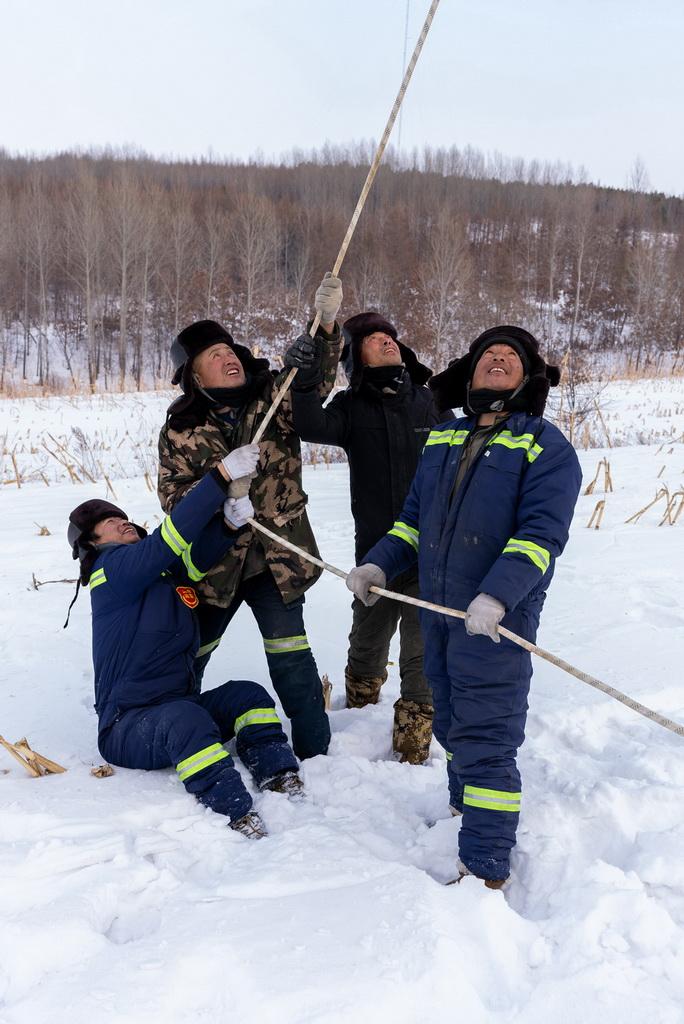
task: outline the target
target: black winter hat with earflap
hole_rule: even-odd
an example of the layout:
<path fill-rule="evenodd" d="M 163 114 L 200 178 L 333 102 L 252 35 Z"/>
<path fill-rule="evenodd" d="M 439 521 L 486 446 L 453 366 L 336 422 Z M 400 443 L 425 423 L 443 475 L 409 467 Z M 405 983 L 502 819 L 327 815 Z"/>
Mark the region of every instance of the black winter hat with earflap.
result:
<path fill-rule="evenodd" d="M 353 388 L 358 387 L 361 381 L 363 366 L 361 355 L 361 347 L 363 339 L 376 332 L 381 332 L 390 336 L 397 344 L 405 367 L 415 385 L 424 385 L 431 376 L 432 371 L 420 362 L 412 349 L 398 340 L 396 327 L 376 311 L 365 311 L 347 319 L 343 325 L 343 332 L 345 340 L 340 359 L 348 379 Z"/>
<path fill-rule="evenodd" d="M 517 326 L 503 325 L 485 331 L 472 343 L 466 355 L 452 361 L 445 370 L 431 378 L 429 386 L 434 392 L 439 409 L 462 408 L 466 414 L 471 415 L 485 411 L 510 411 L 521 410 L 535 416 L 543 415 L 550 387 L 557 386 L 560 381 L 560 369 L 556 366 L 548 365 L 539 353 L 539 344 L 532 334 Z M 525 375 L 521 386 L 509 394 L 499 394 L 491 390 L 491 404 L 485 409 L 481 400 L 475 403 L 476 392 L 471 392 L 471 384 L 476 364 L 486 350 L 496 344 L 504 344 L 514 349 L 520 357 Z M 485 396 L 477 396 L 486 403 L 490 396 L 489 388 Z"/>
<path fill-rule="evenodd" d="M 248 348 L 235 342 L 229 332 L 218 322 L 211 320 L 200 320 L 183 329 L 171 344 L 170 355 L 174 371 L 171 383 L 175 385 L 180 384 L 183 394 L 170 407 L 168 414 L 177 429 L 183 429 L 184 419 L 189 417 L 189 421 L 202 420 L 201 409 L 205 411 L 211 403 L 194 385 L 192 364 L 195 357 L 208 348 L 216 344 L 225 344 L 232 348 L 247 373 L 254 377 L 263 376 L 269 372 L 268 360 L 253 356 Z M 191 411 L 200 412 L 199 419 Z"/>
<path fill-rule="evenodd" d="M 64 629 L 68 626 L 70 611 L 78 596 L 80 586 L 88 584 L 98 553 L 91 540 L 92 530 L 104 519 L 115 517 L 128 520 L 126 513 L 118 507 L 103 499 L 92 499 L 80 504 L 70 513 L 67 534 L 68 543 L 74 560 L 79 559 L 80 569 L 75 595 L 69 607 Z M 133 523 L 140 539 L 147 537 L 147 530 Z"/>
<path fill-rule="evenodd" d="M 97 552 L 92 545 L 91 536 L 94 529 L 102 520 L 109 518 L 120 518 L 128 521 L 128 517 L 122 509 L 103 499 L 91 499 L 79 505 L 70 513 L 67 537 L 73 558 L 80 560 L 82 583 L 87 584 Z M 142 539 L 147 536 L 147 530 L 133 523 L 138 535 Z"/>

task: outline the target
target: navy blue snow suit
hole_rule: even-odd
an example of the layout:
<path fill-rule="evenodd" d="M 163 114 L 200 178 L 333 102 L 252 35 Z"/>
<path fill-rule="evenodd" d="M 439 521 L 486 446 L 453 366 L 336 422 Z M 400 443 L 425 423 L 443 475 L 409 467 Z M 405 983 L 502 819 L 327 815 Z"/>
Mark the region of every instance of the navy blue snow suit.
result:
<path fill-rule="evenodd" d="M 446 422 L 430 433 L 399 521 L 364 557 L 363 562 L 379 565 L 391 580 L 418 559 L 421 598 L 463 611 L 478 593 L 487 593 L 502 602 L 507 610 L 501 624 L 534 643 L 546 591 L 553 575 L 555 559 L 565 546 L 582 476 L 574 449 L 557 428 L 542 418 L 516 412 L 503 421 L 469 469 L 457 489 L 453 489 L 464 443 L 477 422 L 471 417 Z M 515 753 L 523 741 L 531 672 L 531 654 L 503 637 L 497 645 L 487 636 L 467 636 L 463 621 L 425 611 L 421 615 L 425 646 L 425 672 L 434 692 L 434 735 L 447 751 L 450 803 L 463 814 L 459 840 L 460 858 L 470 871 L 485 879 L 506 879 L 519 816 L 521 788 Z"/>
<path fill-rule="evenodd" d="M 279 772 L 298 767 L 278 719 L 273 701 L 264 688 L 252 681 L 232 681 L 201 695 L 194 673 L 194 661 L 199 643 L 199 631 L 192 609 L 199 604 L 193 585 L 222 557 L 235 540 L 216 518 L 210 521 L 226 497 L 219 471 L 211 470 L 149 537 L 132 544 L 106 545 L 93 566 L 89 582 L 92 606 L 95 705 L 99 720 L 98 746 L 102 755 L 112 763 L 128 768 L 153 769 L 173 766 L 186 789 L 211 809 L 236 821 L 251 809 L 252 800 L 223 744 L 235 736 L 237 752 L 260 786 Z"/>

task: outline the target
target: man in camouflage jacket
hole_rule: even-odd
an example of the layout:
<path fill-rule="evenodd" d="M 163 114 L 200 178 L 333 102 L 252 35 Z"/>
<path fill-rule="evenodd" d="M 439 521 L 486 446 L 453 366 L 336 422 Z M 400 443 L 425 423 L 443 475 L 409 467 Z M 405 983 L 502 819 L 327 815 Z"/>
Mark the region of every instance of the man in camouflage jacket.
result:
<path fill-rule="evenodd" d="M 261 534 L 249 529 L 197 586 L 201 602 L 199 609 L 200 643 L 195 671 L 199 678 L 222 635 L 243 601 L 250 606 L 261 632 L 272 682 L 292 726 L 293 747 L 300 759 L 327 752 L 330 734 L 320 679 L 303 623 L 304 592 L 320 577 L 320 569 Z M 159 440 L 158 495 L 167 514 L 207 471 L 230 451 L 251 441 L 287 371 L 272 372 L 266 359 L 256 358 L 215 321 L 199 321 L 184 329 L 171 346 L 176 371 L 173 382 L 182 384 L 183 394 L 170 407 Z M 306 512 L 307 497 L 303 489 L 300 442 L 293 429 L 291 399 L 287 393 L 261 439 L 257 473 L 249 491 L 257 519 L 274 532 L 318 557 L 319 553 Z M 328 276 L 316 292 L 316 309 L 323 318 L 314 342 L 321 354 L 318 387 L 322 396 L 328 395 L 334 383 L 340 350 L 340 332 L 335 320 L 342 296 L 340 280 Z"/>

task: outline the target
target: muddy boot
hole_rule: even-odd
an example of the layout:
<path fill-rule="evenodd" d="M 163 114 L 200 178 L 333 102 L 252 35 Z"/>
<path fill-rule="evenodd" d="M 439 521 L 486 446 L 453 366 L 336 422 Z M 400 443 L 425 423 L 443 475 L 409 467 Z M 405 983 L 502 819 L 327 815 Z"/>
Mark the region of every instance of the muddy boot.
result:
<path fill-rule="evenodd" d="M 387 677 L 386 671 L 379 676 L 371 676 L 363 677 L 352 675 L 347 667 L 345 671 L 346 703 L 347 708 L 361 708 L 367 705 L 378 703 L 381 688 Z"/>
<path fill-rule="evenodd" d="M 422 764 L 428 759 L 432 734 L 433 709 L 430 705 L 400 698 L 394 704 L 393 751 L 398 754 L 401 761 L 417 765 Z"/>
<path fill-rule="evenodd" d="M 240 833 L 249 839 L 257 840 L 268 835 L 265 825 L 257 812 L 251 811 L 240 818 L 229 823 L 230 828 Z"/>

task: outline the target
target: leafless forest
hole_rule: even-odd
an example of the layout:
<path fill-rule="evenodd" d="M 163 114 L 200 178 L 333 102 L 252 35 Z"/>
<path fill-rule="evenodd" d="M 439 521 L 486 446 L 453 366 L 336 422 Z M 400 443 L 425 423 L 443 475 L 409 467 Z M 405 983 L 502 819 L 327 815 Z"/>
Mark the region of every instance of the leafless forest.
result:
<path fill-rule="evenodd" d="M 195 318 L 210 317 L 226 323 L 236 338 L 275 357 L 307 318 L 317 279 L 332 265 L 367 171 L 372 147 L 363 143 L 353 148 L 294 154 L 279 165 L 160 161 L 135 153 L 63 154 L 41 160 L 0 154 L 0 392 L 138 388 L 169 382 L 168 347 L 177 331 Z M 609 189 L 578 181 L 569 168 L 515 162 L 454 149 L 391 157 L 378 175 L 344 265 L 345 315 L 375 307 L 396 322 L 402 334 L 437 369 L 483 329 L 498 323 L 521 323 L 539 336 L 548 354 L 574 368 L 604 352 L 635 372 L 654 366 L 682 367 L 684 323 L 684 200 L 644 191 L 637 169 L 633 189 Z"/>

